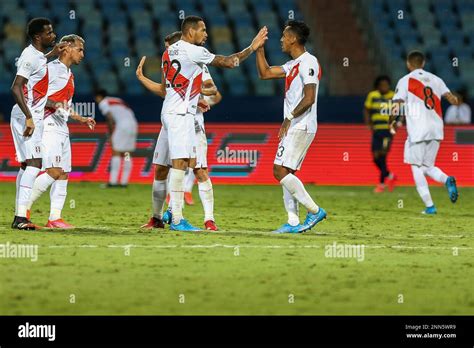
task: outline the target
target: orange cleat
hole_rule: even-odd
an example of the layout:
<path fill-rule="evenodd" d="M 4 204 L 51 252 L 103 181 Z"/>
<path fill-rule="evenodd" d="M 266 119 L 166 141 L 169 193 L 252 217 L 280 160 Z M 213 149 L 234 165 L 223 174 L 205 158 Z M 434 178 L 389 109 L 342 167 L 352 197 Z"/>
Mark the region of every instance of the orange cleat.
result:
<path fill-rule="evenodd" d="M 45 227 L 48 228 L 67 229 L 73 229 L 74 227 L 73 225 L 69 224 L 62 219 L 59 219 L 51 221 L 49 219 Z"/>
<path fill-rule="evenodd" d="M 141 226 L 141 228 L 149 228 L 147 229 L 156 228 L 163 228 L 165 227 L 163 221 L 160 219 L 153 217 L 151 217 L 147 224 Z"/>
<path fill-rule="evenodd" d="M 218 229 L 218 228 L 214 221 L 210 220 L 207 220 L 204 224 L 204 225 L 206 229 L 206 230 L 217 231 Z"/>
<path fill-rule="evenodd" d="M 373 192 L 376 193 L 383 193 L 385 190 L 385 185 L 383 184 L 378 184 L 374 190 Z"/>
<path fill-rule="evenodd" d="M 189 205 L 194 205 L 194 201 L 192 195 L 192 193 L 190 192 L 185 192 L 184 195 L 184 199 L 186 204 Z"/>
<path fill-rule="evenodd" d="M 390 176 L 386 178 L 386 182 L 388 187 L 389 192 L 392 192 L 395 186 L 396 180 L 397 180 L 397 176 L 392 174 Z"/>

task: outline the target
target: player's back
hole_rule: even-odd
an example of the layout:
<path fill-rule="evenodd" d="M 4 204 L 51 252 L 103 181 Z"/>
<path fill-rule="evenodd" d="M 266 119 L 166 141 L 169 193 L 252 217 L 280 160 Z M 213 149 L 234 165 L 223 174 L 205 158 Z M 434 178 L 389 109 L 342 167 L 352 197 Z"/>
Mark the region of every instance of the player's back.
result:
<path fill-rule="evenodd" d="M 47 59 L 42 52 L 38 50 L 31 45 L 29 45 L 23 50 L 17 63 L 17 75 L 24 77 L 29 80 L 23 89 L 26 102 L 31 111 L 34 118 L 43 118 L 43 111 L 47 100 L 48 84 L 48 76 Z M 12 111 L 13 114 L 23 115 L 18 105 L 16 103 Z"/>
<path fill-rule="evenodd" d="M 441 99 L 443 95 L 449 92 L 449 90 L 442 79 L 435 75 L 422 69 L 416 69 L 404 76 L 398 83 L 395 93 L 394 100 L 400 99 L 404 101 L 408 135 L 410 141 L 415 142 L 430 140 L 442 140 L 444 135 L 443 132 L 443 123 L 441 103 Z"/>
<path fill-rule="evenodd" d="M 58 59 L 57 59 L 48 63 L 49 84 L 48 91 L 48 99 L 53 101 L 53 102 L 66 104 L 68 108 L 72 107 L 72 100 L 74 93 L 74 76 L 70 68 L 69 68 Z M 64 133 L 70 133 L 67 124 L 68 119 L 61 115 L 52 108 L 46 107 L 44 114 L 45 123 L 44 126 L 44 131 L 54 131 Z"/>
<path fill-rule="evenodd" d="M 214 59 L 214 55 L 209 52 L 204 47 L 195 45 L 182 40 L 180 40 L 168 47 L 163 56 L 162 61 L 162 65 L 166 86 L 166 96 L 163 105 L 162 114 L 195 114 L 197 110 L 197 104 L 201 90 L 202 80 L 202 70 L 203 64 L 209 63 Z"/>
<path fill-rule="evenodd" d="M 99 103 L 99 107 L 103 115 L 110 113 L 113 119 L 116 128 L 126 130 L 135 130 L 137 127 L 137 122 L 133 111 L 122 99 L 115 97 L 106 97 Z"/>

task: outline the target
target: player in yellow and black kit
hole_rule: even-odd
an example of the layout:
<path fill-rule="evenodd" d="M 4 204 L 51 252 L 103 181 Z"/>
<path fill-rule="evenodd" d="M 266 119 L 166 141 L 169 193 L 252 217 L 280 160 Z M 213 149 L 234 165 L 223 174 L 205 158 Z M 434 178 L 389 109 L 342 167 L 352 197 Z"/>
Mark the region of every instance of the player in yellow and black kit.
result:
<path fill-rule="evenodd" d="M 367 96 L 364 106 L 364 118 L 365 122 L 371 129 L 373 133 L 372 140 L 372 150 L 374 162 L 380 171 L 380 181 L 373 192 L 379 193 L 385 191 L 385 183 L 392 192 L 396 177 L 388 170 L 386 161 L 392 140 L 392 135 L 389 130 L 389 113 L 388 104 L 395 93 L 391 90 L 391 82 L 389 76 L 380 76 L 375 79 L 374 86 L 375 90 L 371 91 Z"/>

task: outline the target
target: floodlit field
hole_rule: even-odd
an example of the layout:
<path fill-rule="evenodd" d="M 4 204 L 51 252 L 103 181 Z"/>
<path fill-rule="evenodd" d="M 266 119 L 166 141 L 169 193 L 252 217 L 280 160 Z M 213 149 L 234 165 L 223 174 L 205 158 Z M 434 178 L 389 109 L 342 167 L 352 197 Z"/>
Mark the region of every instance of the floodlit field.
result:
<path fill-rule="evenodd" d="M 341 315 L 360 314 L 474 314 L 473 272 L 474 260 L 474 188 L 460 188 L 460 200 L 453 206 L 443 187 L 431 188 L 438 211 L 438 216 L 421 216 L 422 203 L 413 187 L 396 188 L 395 192 L 374 195 L 370 187 L 309 187 L 309 192 L 328 212 L 328 218 L 311 231 L 301 235 L 275 235 L 270 232 L 286 221 L 280 186 L 215 186 L 217 222 L 221 230 L 217 232 L 179 233 L 163 230 L 140 230 L 139 226 L 149 219 L 151 208 L 151 186 L 134 184 L 127 189 L 101 189 L 97 183 L 70 183 L 63 217 L 78 227 L 71 231 L 46 230 L 27 232 L 11 230 L 15 185 L 2 183 L 0 187 L 1 206 L 0 242 L 4 249 L 26 244 L 38 246 L 37 262 L 27 258 L 0 257 L 0 314 L 154 314 L 196 315 L 209 314 L 337 314 Z M 32 222 L 46 224 L 49 208 L 49 196 L 45 194 L 33 209 Z M 185 215 L 193 224 L 202 226 L 202 208 L 195 190 L 195 206 L 185 208 Z"/>

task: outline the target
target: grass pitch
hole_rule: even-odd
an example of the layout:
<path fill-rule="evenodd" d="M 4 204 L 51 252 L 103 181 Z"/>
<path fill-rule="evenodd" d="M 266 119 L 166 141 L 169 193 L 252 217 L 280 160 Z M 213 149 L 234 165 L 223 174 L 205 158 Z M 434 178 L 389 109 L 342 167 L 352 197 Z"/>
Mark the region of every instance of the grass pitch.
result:
<path fill-rule="evenodd" d="M 413 187 L 398 188 L 392 193 L 374 195 L 369 187 L 308 187 L 310 193 L 328 212 L 328 218 L 310 232 L 298 235 L 274 235 L 269 232 L 286 221 L 280 186 L 215 186 L 216 218 L 220 232 L 180 233 L 163 230 L 139 230 L 139 226 L 149 219 L 151 207 L 151 185 L 133 185 L 126 189 L 100 189 L 97 183 L 71 183 L 63 217 L 78 228 L 71 231 L 46 231 L 21 232 L 10 229 L 15 191 L 14 184 L 2 183 L 0 187 L 1 206 L 0 243 L 39 245 L 37 262 L 22 258 L 0 258 L 0 314 L 5 315 L 88 315 L 148 314 L 152 315 L 255 314 L 323 315 L 418 314 L 474 314 L 473 269 L 474 259 L 474 188 L 460 188 L 460 200 L 454 205 L 450 203 L 443 187 L 432 187 L 431 191 L 438 210 L 438 216 L 421 216 L 422 204 Z M 364 260 L 351 257 L 329 257 L 326 247 L 336 245 L 364 245 Z M 49 210 L 49 195 L 45 194 L 34 207 L 32 218 L 35 223 L 46 223 Z M 193 224 L 202 226 L 202 208 L 195 190 L 196 205 L 185 209 L 185 215 Z"/>

